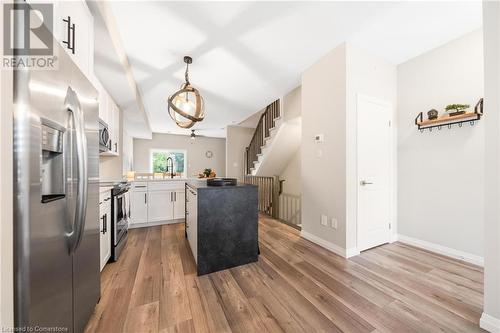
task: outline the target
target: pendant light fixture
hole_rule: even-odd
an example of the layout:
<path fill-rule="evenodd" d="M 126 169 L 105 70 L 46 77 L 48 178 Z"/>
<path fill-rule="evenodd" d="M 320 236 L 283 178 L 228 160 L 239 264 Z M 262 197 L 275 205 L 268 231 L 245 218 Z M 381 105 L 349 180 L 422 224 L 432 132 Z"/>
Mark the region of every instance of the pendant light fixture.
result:
<path fill-rule="evenodd" d="M 204 120 L 204 101 L 198 90 L 191 85 L 188 74 L 189 66 L 192 62 L 192 58 L 189 56 L 184 56 L 184 62 L 186 63 L 185 78 L 185 83 L 183 83 L 180 90 L 176 92 L 168 98 L 168 109 L 170 117 L 174 120 L 179 127 L 184 128 L 190 128 L 197 122 Z"/>

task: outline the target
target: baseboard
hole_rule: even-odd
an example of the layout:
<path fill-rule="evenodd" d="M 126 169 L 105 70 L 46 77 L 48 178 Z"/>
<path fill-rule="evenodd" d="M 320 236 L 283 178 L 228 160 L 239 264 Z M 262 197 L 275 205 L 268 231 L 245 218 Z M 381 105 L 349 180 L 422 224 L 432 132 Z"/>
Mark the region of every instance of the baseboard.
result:
<path fill-rule="evenodd" d="M 156 226 L 161 225 L 171 224 L 182 223 L 186 220 L 182 218 L 180 219 L 169 220 L 161 221 L 150 222 L 142 223 L 137 223 L 129 224 L 128 228 L 131 229 L 139 228 Z"/>
<path fill-rule="evenodd" d="M 360 252 L 357 247 L 353 247 L 355 248 L 351 248 L 347 249 L 346 254 L 346 258 L 348 258 L 359 255 L 360 253 Z"/>
<path fill-rule="evenodd" d="M 483 312 L 480 319 L 480 327 L 485 330 L 492 333 L 500 333 L 500 319 L 494 317 Z"/>
<path fill-rule="evenodd" d="M 398 239 L 399 235 L 395 233 L 393 234 L 391 234 L 390 240 L 390 244 L 391 243 L 398 241 Z"/>
<path fill-rule="evenodd" d="M 346 250 L 339 246 L 333 243 L 329 242 L 310 233 L 303 230 L 301 232 L 301 237 L 302 237 L 336 254 L 341 256 L 345 258 L 346 256 Z"/>
<path fill-rule="evenodd" d="M 479 256 L 451 248 L 437 244 L 426 241 L 403 235 L 399 234 L 397 237 L 398 241 L 433 252 L 456 259 L 460 260 L 476 265 L 480 266 L 484 266 L 484 258 Z"/>

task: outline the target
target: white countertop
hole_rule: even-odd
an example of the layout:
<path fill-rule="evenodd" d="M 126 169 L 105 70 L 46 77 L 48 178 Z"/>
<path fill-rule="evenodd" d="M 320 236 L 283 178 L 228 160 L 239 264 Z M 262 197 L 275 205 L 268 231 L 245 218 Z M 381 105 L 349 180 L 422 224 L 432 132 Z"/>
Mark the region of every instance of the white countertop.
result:
<path fill-rule="evenodd" d="M 141 179 L 130 181 L 131 182 L 162 182 L 179 181 L 184 181 L 200 180 L 204 180 L 202 179 L 197 178 L 191 177 L 193 178 L 177 178 L 159 179 Z"/>

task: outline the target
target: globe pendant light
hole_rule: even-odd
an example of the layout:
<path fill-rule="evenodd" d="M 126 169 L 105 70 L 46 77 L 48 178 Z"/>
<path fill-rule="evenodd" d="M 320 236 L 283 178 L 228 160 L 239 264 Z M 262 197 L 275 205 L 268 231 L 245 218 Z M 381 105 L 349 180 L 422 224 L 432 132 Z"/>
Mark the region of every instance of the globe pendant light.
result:
<path fill-rule="evenodd" d="M 204 101 L 198 90 L 191 85 L 189 81 L 188 72 L 189 66 L 192 62 L 192 58 L 188 56 L 184 56 L 184 61 L 186 64 L 185 79 L 185 83 L 182 85 L 180 90 L 176 92 L 168 98 L 168 109 L 170 117 L 174 120 L 179 127 L 184 128 L 190 128 L 197 122 L 204 120 Z"/>

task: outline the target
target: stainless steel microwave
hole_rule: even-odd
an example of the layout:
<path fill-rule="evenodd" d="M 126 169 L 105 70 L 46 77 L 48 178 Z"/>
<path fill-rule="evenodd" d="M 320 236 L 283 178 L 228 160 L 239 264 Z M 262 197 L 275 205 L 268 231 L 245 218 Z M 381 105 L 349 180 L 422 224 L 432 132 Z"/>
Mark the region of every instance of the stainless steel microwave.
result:
<path fill-rule="evenodd" d="M 105 122 L 100 119 L 99 120 L 99 151 L 102 152 L 106 152 L 111 150 L 111 142 L 109 134 L 108 126 Z"/>

